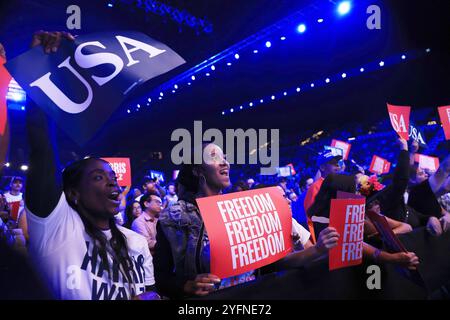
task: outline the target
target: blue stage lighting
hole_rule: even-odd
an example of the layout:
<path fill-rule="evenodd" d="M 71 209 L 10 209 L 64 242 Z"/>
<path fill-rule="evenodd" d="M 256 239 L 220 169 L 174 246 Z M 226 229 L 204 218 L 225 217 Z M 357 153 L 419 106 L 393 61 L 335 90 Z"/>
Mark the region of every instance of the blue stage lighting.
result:
<path fill-rule="evenodd" d="M 312 89 L 314 87 L 314 83 L 311 83 L 310 87 L 311 85 Z"/>
<path fill-rule="evenodd" d="M 304 33 L 306 30 L 306 25 L 304 24 L 299 24 L 297 27 L 297 32 L 300 33 Z"/>
<path fill-rule="evenodd" d="M 287 37 L 283 36 L 279 39 L 283 41 L 287 39 L 285 38 Z"/>
<path fill-rule="evenodd" d="M 249 106 L 252 107 L 253 105 L 252 101 L 251 103 L 250 101 Z"/>
<path fill-rule="evenodd" d="M 213 71 L 215 70 L 215 66 L 213 64 L 211 67 L 212 72 Z"/>
<path fill-rule="evenodd" d="M 325 20 L 323 18 L 319 18 L 317 21 L 319 23 L 321 23 Z"/>
<path fill-rule="evenodd" d="M 287 96 L 287 92 L 284 92 L 283 95 L 286 96 Z"/>
<path fill-rule="evenodd" d="M 207 74 L 205 75 L 209 77 L 210 75 L 210 73 L 205 73 Z"/>
<path fill-rule="evenodd" d="M 191 77 L 192 80 L 195 80 L 196 78 L 193 74 Z"/>
<path fill-rule="evenodd" d="M 380 67 L 383 67 L 384 65 L 384 61 L 380 61 L 379 64 Z"/>
<path fill-rule="evenodd" d="M 235 53 L 237 54 L 234 55 L 235 59 L 239 59 L 240 58 L 239 54 Z"/>
<path fill-rule="evenodd" d="M 253 50 L 253 53 L 256 53 L 254 54 L 258 53 L 258 50 L 254 49 L 256 50 Z"/>
<path fill-rule="evenodd" d="M 260 99 L 260 103 L 263 103 L 265 101 L 262 99 Z"/>
<path fill-rule="evenodd" d="M 232 108 L 231 107 L 230 112 L 234 112 L 234 109 Z"/>
<path fill-rule="evenodd" d="M 271 47 L 271 42 L 269 41 L 268 40 L 265 44 L 266 47 L 269 48 Z"/>
<path fill-rule="evenodd" d="M 351 8 L 351 2 L 349 1 L 342 1 L 338 6 L 337 10 L 340 15 L 344 15 L 348 13 L 350 13 L 349 12 Z"/>
<path fill-rule="evenodd" d="M 229 62 L 228 61 L 227 66 L 231 66 L 232 64 L 233 63 Z"/>
<path fill-rule="evenodd" d="M 360 68 L 360 72 L 364 72 L 365 69 L 362 67 Z"/>
<path fill-rule="evenodd" d="M 403 55 L 401 57 L 402 60 L 406 59 L 406 57 L 407 56 Z"/>
<path fill-rule="evenodd" d="M 175 89 L 178 89 L 178 85 L 176 83 L 174 86 Z"/>
<path fill-rule="evenodd" d="M 131 113 L 131 112 L 128 108 L 127 113 Z"/>
<path fill-rule="evenodd" d="M 226 113 L 223 111 L 222 114 L 223 115 Z"/>
<path fill-rule="evenodd" d="M 113 7 L 113 4 L 112 3 L 108 3 L 107 7 L 108 6 L 109 7 Z"/>
<path fill-rule="evenodd" d="M 297 87 L 296 90 L 296 92 L 300 92 L 301 88 L 300 90 L 300 87 Z"/>
<path fill-rule="evenodd" d="M 271 97 L 272 100 L 275 100 L 275 96 L 273 94 Z"/>
<path fill-rule="evenodd" d="M 347 74 L 346 76 L 346 73 L 342 73 L 341 77 L 342 75 L 342 78 L 346 78 Z"/>
<path fill-rule="evenodd" d="M 328 83 L 330 82 L 330 79 L 328 78 L 326 78 L 325 82 Z"/>

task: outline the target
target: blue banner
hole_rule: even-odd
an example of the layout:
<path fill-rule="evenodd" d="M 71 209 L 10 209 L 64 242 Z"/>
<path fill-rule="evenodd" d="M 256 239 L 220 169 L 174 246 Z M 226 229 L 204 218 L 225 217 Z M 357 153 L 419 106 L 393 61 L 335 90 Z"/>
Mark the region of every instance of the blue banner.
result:
<path fill-rule="evenodd" d="M 73 140 L 81 145 L 86 143 L 120 105 L 131 90 L 148 80 L 154 78 L 171 70 L 184 63 L 184 59 L 166 45 L 138 32 L 119 31 L 117 32 L 99 33 L 80 36 L 73 41 L 63 40 L 60 47 L 56 53 L 45 54 L 42 47 L 36 47 L 8 62 L 6 66 L 10 73 L 36 104 L 45 110 Z"/>

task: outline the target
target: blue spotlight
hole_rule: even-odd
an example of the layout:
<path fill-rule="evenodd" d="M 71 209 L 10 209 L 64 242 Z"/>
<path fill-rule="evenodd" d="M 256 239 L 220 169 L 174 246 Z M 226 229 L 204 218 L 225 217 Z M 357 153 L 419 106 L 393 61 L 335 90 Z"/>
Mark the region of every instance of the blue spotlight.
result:
<path fill-rule="evenodd" d="M 269 41 L 268 40 L 265 44 L 266 47 L 269 48 L 271 47 L 271 42 Z"/>
<path fill-rule="evenodd" d="M 364 72 L 365 70 L 362 66 L 360 69 L 360 72 Z"/>
<path fill-rule="evenodd" d="M 205 75 L 209 77 L 210 75 L 210 73 L 205 73 L 207 74 Z"/>
<path fill-rule="evenodd" d="M 380 67 L 383 67 L 384 65 L 384 61 L 380 61 L 379 64 Z"/>
<path fill-rule="evenodd" d="M 310 87 L 311 85 L 312 89 L 314 87 L 314 83 L 311 83 Z"/>
<path fill-rule="evenodd" d="M 285 38 L 287 37 L 283 36 L 279 39 L 283 41 L 287 39 Z"/>
<path fill-rule="evenodd" d="M 113 4 L 112 3 L 108 3 L 108 5 L 107 6 L 111 8 L 112 6 L 113 8 Z"/>
<path fill-rule="evenodd" d="M 260 99 L 260 103 L 263 103 L 265 101 L 262 99 Z"/>
<path fill-rule="evenodd" d="M 231 66 L 232 64 L 233 63 L 229 62 L 228 61 L 227 66 Z"/>
<path fill-rule="evenodd" d="M 151 102 L 152 101 L 151 98 L 148 98 L 148 102 Z"/>
<path fill-rule="evenodd" d="M 160 96 L 164 96 L 163 92 L 160 92 Z"/>
<path fill-rule="evenodd" d="M 174 86 L 175 89 L 178 89 L 178 85 L 176 83 Z"/>
<path fill-rule="evenodd" d="M 402 60 L 406 59 L 406 57 L 407 56 L 403 55 L 401 57 Z"/>
<path fill-rule="evenodd" d="M 330 79 L 328 78 L 326 78 L 325 82 L 328 83 L 330 82 Z"/>
<path fill-rule="evenodd" d="M 319 23 L 321 23 L 325 20 L 323 18 L 319 18 L 317 21 Z"/>
<path fill-rule="evenodd" d="M 214 65 L 212 65 L 211 68 L 212 72 L 213 71 L 216 69 Z"/>
<path fill-rule="evenodd" d="M 226 113 L 223 111 L 222 114 L 223 115 Z"/>
<path fill-rule="evenodd" d="M 253 105 L 252 101 L 251 103 L 250 101 L 249 106 L 252 107 Z"/>
<path fill-rule="evenodd" d="M 243 106 L 240 106 L 241 111 L 243 108 Z"/>
<path fill-rule="evenodd" d="M 287 92 L 284 92 L 283 95 L 286 96 L 287 96 Z"/>
<path fill-rule="evenodd" d="M 240 58 L 239 54 L 235 53 L 237 54 L 234 55 L 235 59 L 239 59 Z"/>
<path fill-rule="evenodd" d="M 192 80 L 195 80 L 196 78 L 193 74 L 191 77 Z"/>
<path fill-rule="evenodd" d="M 254 54 L 258 53 L 258 50 L 254 49 L 256 50 L 253 50 L 253 53 L 256 53 Z"/>
<path fill-rule="evenodd" d="M 188 82 L 189 87 L 191 84 L 191 82 Z"/>
<path fill-rule="evenodd" d="M 275 100 L 275 96 L 273 94 L 271 97 L 272 100 Z"/>
<path fill-rule="evenodd" d="M 341 77 L 342 75 L 342 78 L 346 78 L 347 74 L 346 76 L 346 73 L 342 73 Z"/>
<path fill-rule="evenodd" d="M 131 112 L 128 108 L 127 113 L 131 113 Z"/>
<path fill-rule="evenodd" d="M 300 90 L 300 87 L 297 87 L 296 90 L 296 92 L 300 92 L 301 88 Z"/>
<path fill-rule="evenodd" d="M 234 109 L 232 108 L 231 107 L 230 112 L 234 112 Z"/>
<path fill-rule="evenodd" d="M 304 24 L 299 24 L 297 27 L 297 32 L 300 33 L 304 33 L 306 30 L 306 25 Z"/>
<path fill-rule="evenodd" d="M 23 111 L 25 111 L 25 106 L 22 106 L 21 109 Z"/>
<path fill-rule="evenodd" d="M 337 11 L 339 14 L 340 15 L 344 15 L 348 13 L 351 9 L 351 2 L 349 1 L 342 1 L 338 6 Z"/>

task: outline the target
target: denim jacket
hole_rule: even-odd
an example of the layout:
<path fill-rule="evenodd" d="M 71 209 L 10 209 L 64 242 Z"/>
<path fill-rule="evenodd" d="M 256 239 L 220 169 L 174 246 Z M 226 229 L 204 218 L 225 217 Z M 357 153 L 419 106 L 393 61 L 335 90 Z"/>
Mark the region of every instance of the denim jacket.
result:
<path fill-rule="evenodd" d="M 210 272 L 210 262 L 209 242 L 203 221 L 200 215 L 198 207 L 192 203 L 184 200 L 179 200 L 174 204 L 167 208 L 160 214 L 159 223 L 170 245 L 173 259 L 175 272 L 177 279 L 184 281 L 194 279 L 197 274 L 206 273 Z"/>

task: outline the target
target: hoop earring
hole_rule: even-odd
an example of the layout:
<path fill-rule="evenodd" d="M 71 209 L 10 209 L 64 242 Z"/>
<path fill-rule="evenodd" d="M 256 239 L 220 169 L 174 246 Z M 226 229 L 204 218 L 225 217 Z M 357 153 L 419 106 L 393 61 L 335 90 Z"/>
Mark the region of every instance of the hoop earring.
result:
<path fill-rule="evenodd" d="M 204 175 L 200 175 L 199 180 L 199 182 L 202 186 L 202 184 L 206 184 L 206 179 Z"/>

